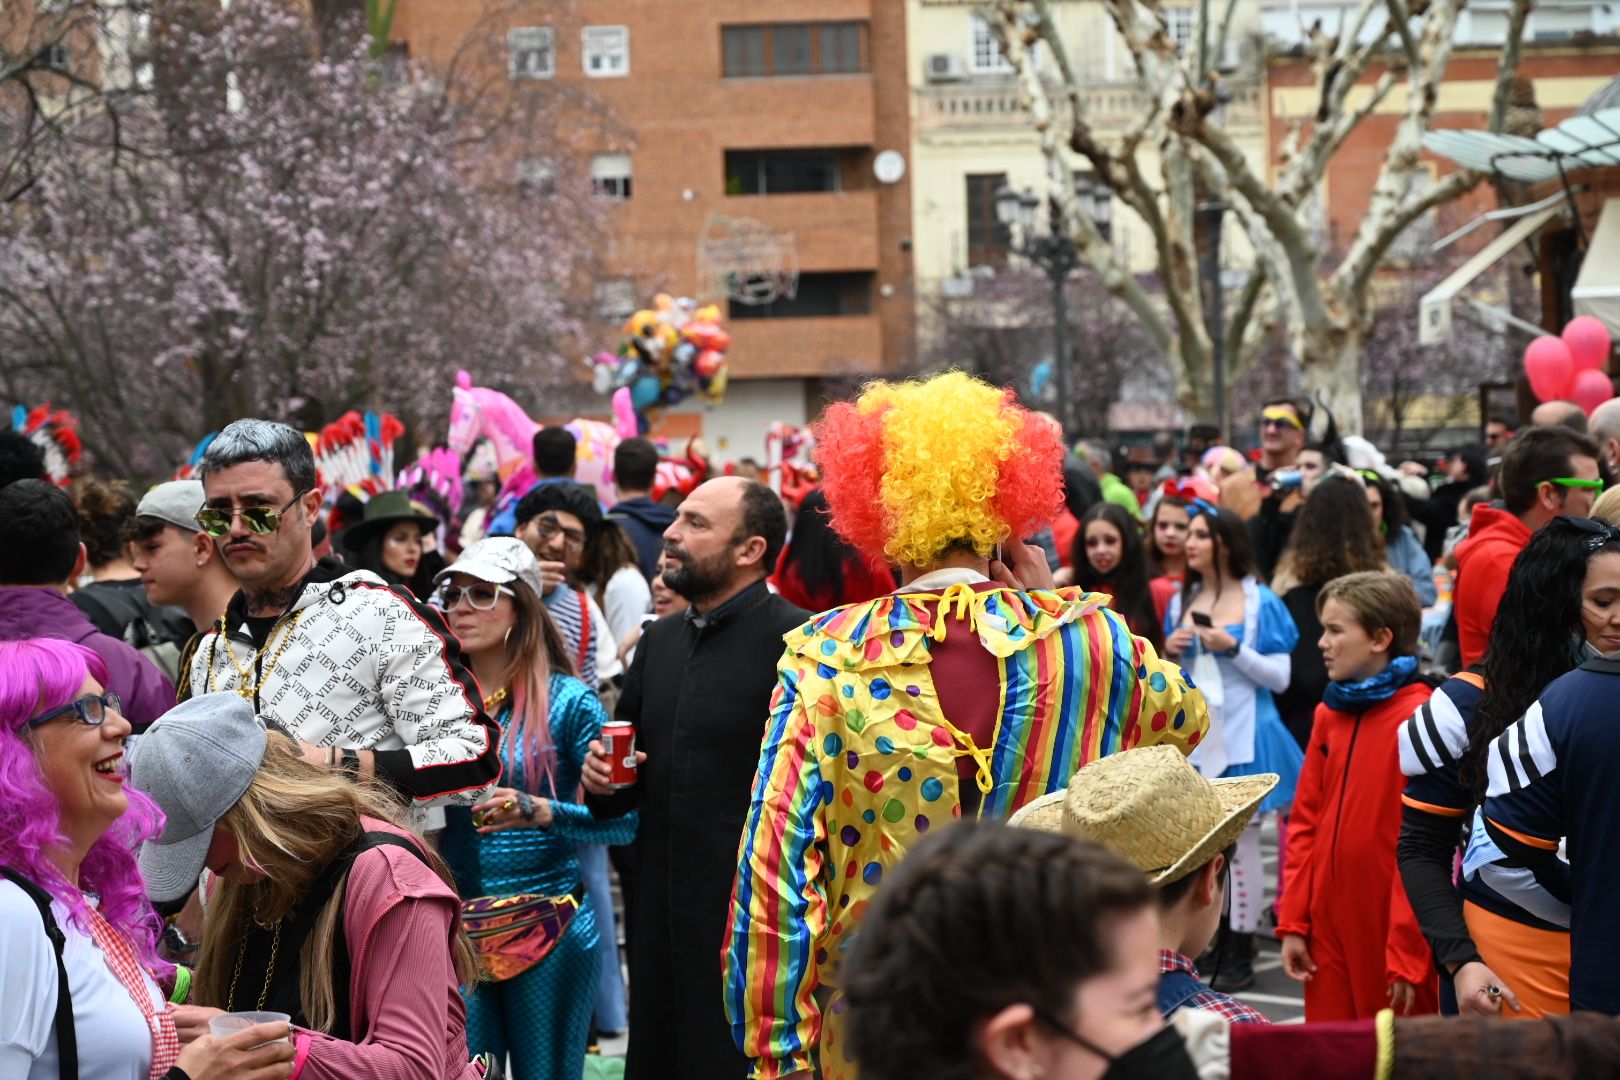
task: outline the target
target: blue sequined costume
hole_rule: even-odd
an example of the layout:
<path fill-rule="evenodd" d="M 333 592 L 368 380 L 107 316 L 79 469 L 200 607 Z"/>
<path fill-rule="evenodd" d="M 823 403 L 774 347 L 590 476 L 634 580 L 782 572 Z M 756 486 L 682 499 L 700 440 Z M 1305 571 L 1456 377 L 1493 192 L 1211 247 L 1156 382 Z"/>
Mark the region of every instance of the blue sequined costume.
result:
<path fill-rule="evenodd" d="M 553 674 L 549 681 L 549 731 L 556 750 L 556 791 L 564 797 L 551 799 L 553 822 L 550 828 L 514 828 L 478 836 L 467 808 L 449 808 L 441 847 L 464 896 L 567 895 L 582 882 L 575 843 L 625 844 L 633 838 L 637 816 L 598 821 L 576 798 L 589 741 L 598 737 L 606 715 L 595 694 L 572 676 Z M 561 940 L 539 965 L 507 981 L 480 985 L 468 1002 L 467 1037 L 471 1052 L 510 1056 L 513 1080 L 580 1080 L 600 971 L 594 903 L 609 901 L 587 895 Z M 515 750 L 509 705 L 496 717 L 502 728 L 502 785 L 552 797 L 543 777 L 530 777 Z"/>

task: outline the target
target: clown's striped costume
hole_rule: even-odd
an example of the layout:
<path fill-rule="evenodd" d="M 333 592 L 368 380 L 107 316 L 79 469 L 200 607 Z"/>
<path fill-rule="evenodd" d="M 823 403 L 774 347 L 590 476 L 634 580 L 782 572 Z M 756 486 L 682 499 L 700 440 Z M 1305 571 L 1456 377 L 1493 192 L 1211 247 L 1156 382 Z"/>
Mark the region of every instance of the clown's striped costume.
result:
<path fill-rule="evenodd" d="M 907 591 L 824 613 L 787 635 L 739 859 L 723 959 L 725 1004 L 739 1047 L 754 1060 L 754 1077 L 774 1078 L 819 1064 L 825 1080 L 855 1075 L 842 1050 L 841 1003 L 834 997 L 825 1019 L 811 995 L 815 989 L 837 987 L 839 959 L 881 878 L 929 828 L 962 815 L 957 759 L 967 755 L 978 791 L 966 793 L 982 817 L 1001 820 L 1040 795 L 1061 789 L 1079 766 L 1122 748 L 1166 742 L 1188 754 L 1208 730 L 1205 703 L 1182 671 L 1128 631 L 1123 619 L 1102 605 L 1108 598 L 1075 590 L 1019 592 L 983 580 L 932 583 L 930 574 Z M 974 635 L 999 676 L 995 712 L 977 741 L 943 711 L 931 663 L 937 653 L 973 648 Z"/>

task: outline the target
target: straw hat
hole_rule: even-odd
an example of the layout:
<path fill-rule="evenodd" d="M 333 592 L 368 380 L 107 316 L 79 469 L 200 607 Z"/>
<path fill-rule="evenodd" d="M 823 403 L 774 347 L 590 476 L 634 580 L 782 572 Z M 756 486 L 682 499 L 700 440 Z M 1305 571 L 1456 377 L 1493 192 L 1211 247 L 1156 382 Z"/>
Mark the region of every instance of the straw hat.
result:
<path fill-rule="evenodd" d="M 1154 746 L 1121 751 L 1086 765 L 1072 777 L 1067 790 L 1046 795 L 1024 806 L 1009 821 L 1013 825 L 1056 832 L 1102 844 L 1143 871 L 1153 885 L 1167 885 L 1196 870 L 1236 840 L 1265 796 L 1279 783 L 1279 776 L 1270 773 L 1211 780 L 1202 776 L 1174 746 Z"/>

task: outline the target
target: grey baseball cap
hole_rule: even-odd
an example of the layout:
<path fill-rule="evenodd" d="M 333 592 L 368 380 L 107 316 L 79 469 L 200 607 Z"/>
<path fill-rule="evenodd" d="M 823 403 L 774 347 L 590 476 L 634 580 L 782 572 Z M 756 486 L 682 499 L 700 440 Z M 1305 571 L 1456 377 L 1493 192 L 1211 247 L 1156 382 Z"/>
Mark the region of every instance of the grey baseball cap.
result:
<path fill-rule="evenodd" d="M 481 540 L 465 549 L 455 563 L 434 575 L 436 584 L 455 574 L 464 574 L 494 584 L 506 584 L 516 580 L 526 585 L 537 599 L 544 594 L 539 563 L 533 553 L 523 541 L 512 537 L 496 537 Z"/>
<path fill-rule="evenodd" d="M 195 887 L 205 863 L 217 821 L 241 799 L 261 765 L 266 745 L 266 729 L 247 700 L 234 692 L 221 692 L 192 697 L 158 719 L 135 743 L 129 762 L 130 785 L 156 802 L 167 818 L 160 838 L 142 843 L 138 863 L 150 898 L 157 903 L 179 899 Z"/>
<path fill-rule="evenodd" d="M 153 517 L 191 532 L 200 531 L 195 515 L 204 506 L 205 498 L 202 482 L 195 480 L 177 480 L 159 484 L 151 488 L 141 499 L 136 510 L 136 516 Z"/>

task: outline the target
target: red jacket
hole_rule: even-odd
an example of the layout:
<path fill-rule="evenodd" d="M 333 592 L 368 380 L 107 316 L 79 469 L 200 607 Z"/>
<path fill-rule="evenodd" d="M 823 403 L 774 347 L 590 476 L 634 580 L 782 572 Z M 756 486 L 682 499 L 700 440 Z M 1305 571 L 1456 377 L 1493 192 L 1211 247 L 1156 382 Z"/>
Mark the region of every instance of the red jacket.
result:
<path fill-rule="evenodd" d="M 1433 688 L 1414 681 L 1358 716 L 1318 705 L 1289 822 L 1288 844 L 1277 936 L 1331 937 L 1360 978 L 1353 980 L 1362 986 L 1376 986 L 1379 997 L 1395 978 L 1423 988 L 1435 978 L 1430 949 L 1421 932 L 1397 872 L 1396 845 L 1400 829 L 1404 780 L 1399 763 L 1397 739 L 1398 728 L 1429 698 Z"/>
<path fill-rule="evenodd" d="M 1454 610 L 1458 628 L 1463 667 L 1479 663 L 1483 658 L 1495 615 L 1506 586 L 1513 562 L 1532 537 L 1532 531 L 1518 517 L 1499 507 L 1482 504 L 1475 507 L 1470 522 L 1469 536 L 1456 549 L 1458 568 L 1454 588 Z"/>

